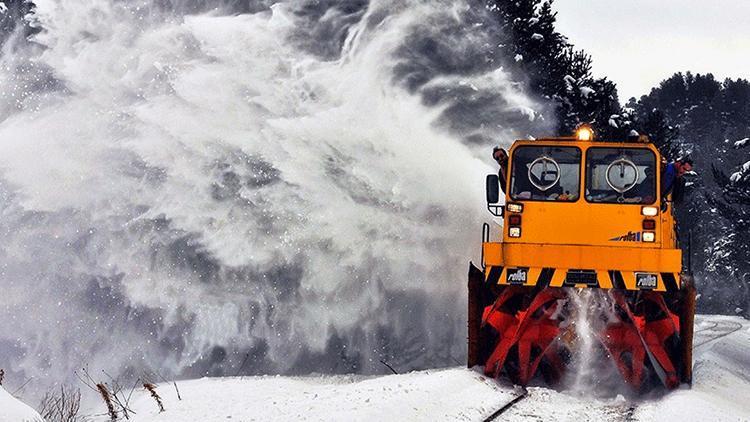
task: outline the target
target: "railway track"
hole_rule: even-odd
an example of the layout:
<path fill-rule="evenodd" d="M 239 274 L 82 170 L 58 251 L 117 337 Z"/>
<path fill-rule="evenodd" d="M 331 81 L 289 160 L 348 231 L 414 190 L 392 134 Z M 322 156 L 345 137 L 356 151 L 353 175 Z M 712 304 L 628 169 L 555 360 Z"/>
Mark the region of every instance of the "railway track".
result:
<path fill-rule="evenodd" d="M 507 402 L 498 408 L 490 415 L 483 420 L 483 422 L 491 422 L 496 420 L 499 416 L 503 414 L 510 409 L 515 405 L 524 399 L 528 397 L 528 390 L 522 387 L 521 393 L 511 400 Z"/>
<path fill-rule="evenodd" d="M 696 334 L 707 331 L 712 331 L 719 327 L 720 331 L 716 333 L 707 339 L 703 339 L 702 341 L 695 343 L 693 347 L 694 349 L 699 347 L 713 342 L 736 332 L 743 328 L 743 325 L 740 323 L 728 321 L 714 323 L 716 324 L 711 327 L 708 327 L 695 332 Z M 724 323 L 724 326 L 719 326 Z"/>
<path fill-rule="evenodd" d="M 521 393 L 512 399 L 501 405 L 491 414 L 483 419 L 483 422 L 499 421 L 511 419 L 516 420 L 549 420 L 549 415 L 555 414 L 552 408 L 554 402 L 549 401 L 549 396 L 538 403 L 534 401 L 539 398 L 524 388 Z M 638 422 L 636 415 L 637 404 L 632 403 L 626 404 L 616 404 L 590 407 L 581 401 L 581 407 L 572 412 L 588 411 L 592 413 L 582 420 L 588 421 L 627 422 Z M 570 409 L 562 409 L 562 414 L 569 416 Z M 543 391 L 541 397 L 546 395 Z"/>
<path fill-rule="evenodd" d="M 699 334 L 699 333 L 715 329 L 718 325 L 720 323 L 716 322 L 711 326 L 709 327 L 704 327 L 700 329 L 695 331 L 694 334 Z"/>
<path fill-rule="evenodd" d="M 716 321 L 700 328 L 695 331 L 694 349 L 707 345 L 735 333 L 745 326 L 741 323 L 726 321 Z M 523 388 L 520 393 L 510 400 L 498 406 L 496 410 L 482 420 L 484 422 L 498 421 L 503 420 L 502 416 L 507 414 L 511 409 L 522 409 L 534 404 L 534 399 L 528 400 L 529 405 L 522 405 L 517 407 L 516 405 L 531 397 L 528 390 Z M 637 421 L 636 411 L 639 405 L 632 403 L 624 406 L 612 406 L 609 416 L 615 420 L 627 422 L 632 422 Z"/>

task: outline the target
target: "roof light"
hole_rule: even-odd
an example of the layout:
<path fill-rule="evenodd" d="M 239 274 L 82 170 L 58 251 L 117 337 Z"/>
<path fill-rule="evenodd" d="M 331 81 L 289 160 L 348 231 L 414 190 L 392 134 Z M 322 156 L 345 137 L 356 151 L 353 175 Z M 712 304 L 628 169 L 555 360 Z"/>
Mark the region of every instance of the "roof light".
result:
<path fill-rule="evenodd" d="M 657 207 L 645 206 L 643 206 L 641 212 L 643 216 L 645 216 L 652 217 L 658 215 L 659 210 Z"/>
<path fill-rule="evenodd" d="M 581 126 L 576 132 L 576 137 L 578 141 L 592 141 L 594 137 L 594 133 L 592 129 L 588 126 Z"/>

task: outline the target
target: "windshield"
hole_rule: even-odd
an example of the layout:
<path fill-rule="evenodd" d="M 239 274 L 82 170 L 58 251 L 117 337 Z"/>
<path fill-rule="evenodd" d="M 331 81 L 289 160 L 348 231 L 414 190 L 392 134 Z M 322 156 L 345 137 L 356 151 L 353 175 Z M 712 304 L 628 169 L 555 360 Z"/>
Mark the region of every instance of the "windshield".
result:
<path fill-rule="evenodd" d="M 512 160 L 511 199 L 518 200 L 560 201 L 572 202 L 578 199 L 580 184 L 580 173 L 581 151 L 576 147 L 536 146 L 522 146 L 514 149 Z"/>
<path fill-rule="evenodd" d="M 586 175 L 586 200 L 590 202 L 605 203 L 619 203 L 650 204 L 654 203 L 656 198 L 655 157 L 654 153 L 648 149 L 622 148 L 600 148 L 594 147 L 587 150 Z"/>

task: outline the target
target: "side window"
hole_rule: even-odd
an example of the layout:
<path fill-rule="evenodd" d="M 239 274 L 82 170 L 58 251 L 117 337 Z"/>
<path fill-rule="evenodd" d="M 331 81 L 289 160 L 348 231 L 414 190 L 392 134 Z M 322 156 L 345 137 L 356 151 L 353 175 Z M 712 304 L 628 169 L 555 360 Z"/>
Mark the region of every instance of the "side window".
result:
<path fill-rule="evenodd" d="M 580 174 L 581 150 L 575 147 L 539 146 L 519 146 L 512 152 L 511 187 L 510 197 L 515 200 L 561 201 L 572 202 L 578 199 L 580 188 Z"/>
<path fill-rule="evenodd" d="M 586 164 L 586 185 L 585 196 L 587 201 L 598 203 L 618 203 L 651 204 L 656 201 L 656 179 L 655 172 L 656 160 L 653 152 L 643 148 L 604 148 L 594 147 L 588 149 Z"/>

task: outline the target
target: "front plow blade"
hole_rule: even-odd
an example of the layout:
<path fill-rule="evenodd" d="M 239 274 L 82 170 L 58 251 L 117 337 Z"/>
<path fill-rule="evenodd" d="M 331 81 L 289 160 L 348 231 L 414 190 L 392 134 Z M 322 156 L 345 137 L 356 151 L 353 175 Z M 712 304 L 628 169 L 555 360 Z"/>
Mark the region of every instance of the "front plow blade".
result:
<path fill-rule="evenodd" d="M 496 295 L 488 286 L 485 282 L 484 273 L 470 262 L 468 280 L 468 343 L 467 366 L 471 367 L 484 364 L 484 362 L 489 353 L 488 348 L 488 344 L 491 340 L 487 338 L 489 333 L 481 327 L 483 313 L 484 309 L 495 301 Z"/>
<path fill-rule="evenodd" d="M 502 372 L 506 373 L 513 382 L 526 386 L 536 373 L 542 360 L 546 358 L 548 366 L 555 366 L 559 359 L 547 356 L 556 354 L 556 349 L 551 347 L 560 334 L 558 322 L 554 317 L 558 312 L 559 300 L 564 299 L 561 289 L 546 289 L 536 294 L 524 292 L 521 287 L 514 291 L 510 286 L 485 313 L 482 324 L 491 326 L 498 335 L 499 339 L 485 364 L 485 373 L 498 378 Z M 504 306 L 513 299 L 519 300 L 519 295 L 522 303 L 531 302 L 526 306 L 514 310 L 512 306 Z"/>
<path fill-rule="evenodd" d="M 669 292 L 609 290 L 607 294 L 597 295 L 596 306 L 582 305 L 570 296 L 580 294 L 579 290 L 568 288 L 540 288 L 518 285 L 492 285 L 487 282 L 484 272 L 470 264 L 468 278 L 468 367 L 483 365 L 485 374 L 494 377 L 506 377 L 516 384 L 527 385 L 535 377 L 541 374 L 547 383 L 554 383 L 562 378 L 580 344 L 579 339 L 591 334 L 594 344 L 602 353 L 593 353 L 590 365 L 609 364 L 598 359 L 610 359 L 612 367 L 617 369 L 625 382 L 636 392 L 646 392 L 656 387 L 674 389 L 682 382 L 690 382 L 692 373 L 692 333 L 695 293 L 687 284 L 682 290 Z M 586 312 L 589 328 L 583 330 L 574 323 L 578 312 Z"/>
<path fill-rule="evenodd" d="M 680 352 L 682 357 L 681 376 L 681 381 L 692 386 L 692 356 L 694 325 L 694 321 L 696 302 L 696 291 L 692 276 L 688 276 L 684 278 L 683 288 L 680 293 L 679 307 L 681 348 Z"/>
<path fill-rule="evenodd" d="M 559 379 L 563 371 L 563 359 L 559 354 L 557 340 L 560 334 L 557 318 L 559 301 L 564 298 L 564 292 L 560 289 L 546 289 L 540 292 L 521 286 L 491 286 L 486 283 L 484 273 L 474 266 L 470 264 L 468 282 L 469 293 L 468 302 L 468 366 L 483 365 L 486 374 L 495 377 L 505 374 L 515 383 L 526 385 L 539 370 L 540 366 L 545 368 L 544 375 L 546 379 L 553 380 Z"/>
<path fill-rule="evenodd" d="M 636 391 L 648 390 L 656 384 L 660 384 L 669 389 L 677 388 L 681 379 L 679 372 L 683 362 L 680 332 L 680 317 L 670 309 L 664 299 L 665 294 L 649 291 L 639 292 L 626 299 L 624 292 L 613 291 L 610 296 L 614 303 L 614 307 L 619 320 L 608 325 L 600 339 L 617 366 L 625 381 Z"/>

